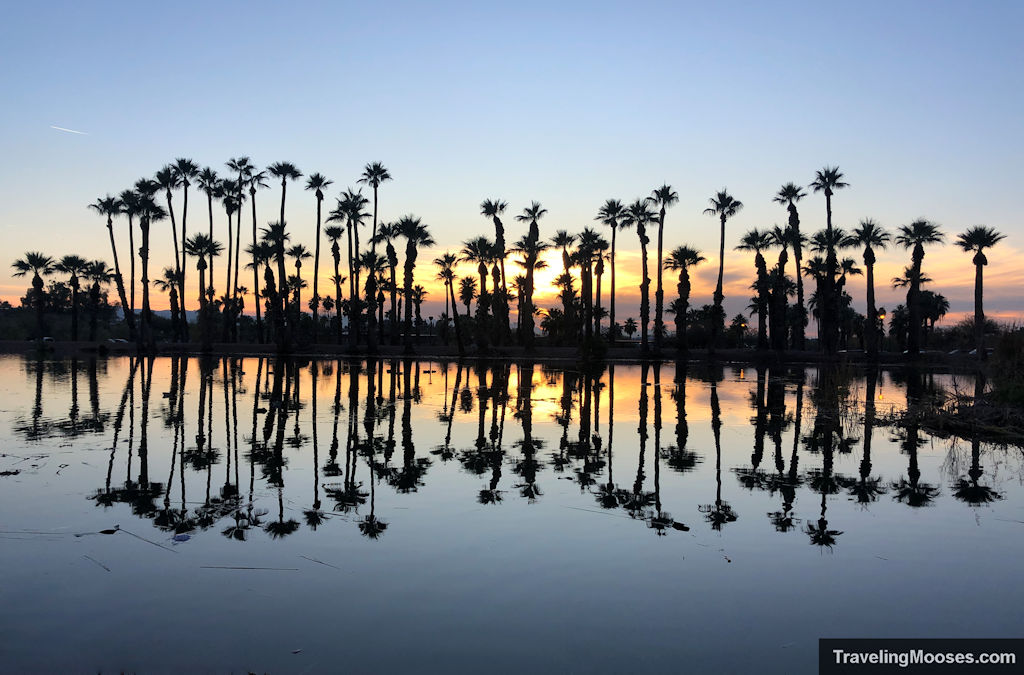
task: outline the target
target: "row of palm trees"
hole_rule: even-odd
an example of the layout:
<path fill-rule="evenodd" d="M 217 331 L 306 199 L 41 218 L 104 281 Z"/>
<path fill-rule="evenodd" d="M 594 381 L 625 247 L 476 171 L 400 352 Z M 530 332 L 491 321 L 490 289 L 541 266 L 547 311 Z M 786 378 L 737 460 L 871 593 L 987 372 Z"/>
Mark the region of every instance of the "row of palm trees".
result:
<path fill-rule="evenodd" d="M 357 182 L 372 189 L 372 202 L 358 189 L 345 189 L 324 217 L 325 190 L 334 183 L 318 172 L 306 177 L 305 188 L 315 197 L 316 217 L 313 253 L 300 244 L 289 246 L 292 234 L 286 220 L 287 185 L 304 176 L 291 162 L 277 162 L 259 171 L 246 156 L 227 161 L 227 176 L 181 157 L 116 197 L 108 195 L 89 206 L 106 218 L 114 265 L 113 276 L 131 337 L 143 348 L 154 348 L 150 303 L 150 225 L 169 219 L 174 258 L 157 282 L 170 295 L 175 339 L 188 340 L 187 258 L 194 258 L 201 288 L 198 298 L 200 335 L 209 346 L 216 315 L 220 314 L 224 340 L 236 340 L 247 289 L 239 277 L 243 252 L 252 275 L 257 340 L 274 340 L 283 351 L 292 347 L 305 320 L 301 300 L 303 260 L 313 257 L 312 321 L 309 339 L 319 341 L 325 326 L 319 311 L 336 309 L 335 340 L 344 341 L 342 313 L 347 317 L 349 346 L 376 350 L 384 335 L 412 350 L 415 270 L 420 250 L 435 245 L 428 226 L 412 214 L 388 223 L 379 218 L 379 190 L 392 176 L 381 163 L 367 164 Z M 561 248 L 564 270 L 557 279 L 563 308 L 547 312 L 546 324 L 559 326 L 560 337 L 588 346 L 601 339 L 603 316 L 609 317 L 608 341 L 619 337 L 616 309 L 616 257 L 619 231 L 634 228 L 641 249 L 640 350 L 661 353 L 666 337 L 665 312 L 674 313 L 677 347 L 685 351 L 690 298 L 690 270 L 705 259 L 701 252 L 684 245 L 665 253 L 664 236 L 667 211 L 679 201 L 677 192 L 667 183 L 627 205 L 618 200 L 607 200 L 595 218 L 610 229 L 610 242 L 590 227 L 575 235 L 559 230 L 549 242 L 540 237 L 539 222 L 548 212 L 536 201 L 514 216 L 528 231 L 509 246 L 502 218 L 508 203 L 499 199 L 485 199 L 479 212 L 493 224 L 494 238 L 478 236 L 464 242 L 460 252 L 447 251 L 434 259 L 445 293 L 444 330 L 451 317 L 460 351 L 472 340 L 481 349 L 514 342 L 531 349 L 535 339 L 535 272 L 545 265 L 542 256 L 549 248 Z M 872 220 L 865 220 L 850 234 L 832 224 L 832 197 L 848 185 L 838 167 L 826 167 L 816 173 L 809 189 L 825 194 L 825 228 L 809 238 L 801 232 L 797 205 L 808 193 L 793 182 L 784 184 L 772 199 L 788 209 L 787 226 L 747 232 L 737 248 L 754 252 L 756 272 L 754 308 L 758 315 L 758 348 L 806 348 L 807 305 L 814 306 L 822 350 L 836 352 L 847 275 L 859 273 L 851 259 L 839 259 L 842 249 L 861 246 L 868 279 L 867 316 L 874 317 L 874 252 L 887 246 L 892 237 Z M 904 275 L 911 326 L 921 326 L 920 297 L 925 246 L 944 240 L 936 224 L 920 219 L 901 229 L 893 241 L 912 250 L 911 264 Z M 717 280 L 709 313 L 710 349 L 714 349 L 724 328 L 723 291 L 726 225 L 744 206 L 724 188 L 713 196 L 705 213 L 719 219 L 720 230 Z M 1004 237 L 991 228 L 978 225 L 961 234 L 956 243 L 975 254 L 977 340 L 983 339 L 982 268 L 987 261 L 983 252 Z M 255 197 L 274 178 L 281 186 L 280 218 L 259 229 Z M 189 188 L 194 184 L 207 196 L 207 231 L 188 235 Z M 125 284 L 114 234 L 114 218 L 128 219 L 130 284 Z M 333 299 L 320 294 L 321 236 L 331 244 Z M 136 327 L 134 223 L 139 224 L 142 304 Z M 221 203 L 226 219 L 226 247 L 215 238 L 214 201 Z M 226 251 L 224 294 L 216 298 L 214 260 Z M 678 272 L 677 298 L 666 305 L 663 271 Z M 242 249 L 242 205 L 248 197 L 251 208 L 250 243 Z M 878 326 L 869 320 L 865 338 L 868 353 L 878 354 Z M 601 306 L 605 258 L 612 268 L 608 310 Z M 795 321 L 788 303 L 794 284 L 785 272 L 791 248 L 795 265 Z M 478 284 L 456 276 L 457 265 L 476 265 Z M 505 259 L 511 254 L 524 273 L 508 279 Z M 762 252 L 776 246 L 780 251 L 776 266 L 769 270 Z M 920 350 L 920 331 L 911 330 L 907 342 L 911 354 Z M 360 245 L 360 228 L 373 218 L 369 246 Z M 401 285 L 398 280 L 398 241 L 405 243 Z M 649 261 L 650 230 L 656 228 L 655 260 Z M 804 275 L 815 282 L 812 297 L 804 298 Z M 512 302 L 518 310 L 514 337 L 510 322 Z M 477 300 L 476 316 L 470 316 L 466 297 Z M 180 192 L 180 239 L 175 204 L 175 193 Z M 581 287 L 577 296 L 572 268 L 578 268 Z M 293 258 L 296 274 L 288 275 L 287 258 Z M 460 318 L 457 299 L 466 304 L 466 315 Z M 815 254 L 804 260 L 805 245 Z"/>

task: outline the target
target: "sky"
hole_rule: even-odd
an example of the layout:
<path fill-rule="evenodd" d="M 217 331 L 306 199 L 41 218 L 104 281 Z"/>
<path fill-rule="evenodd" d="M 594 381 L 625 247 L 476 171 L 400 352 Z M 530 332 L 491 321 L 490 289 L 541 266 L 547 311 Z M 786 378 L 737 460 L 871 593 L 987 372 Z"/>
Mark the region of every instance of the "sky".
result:
<path fill-rule="evenodd" d="M 970 225 L 989 224 L 1008 236 L 990 255 L 986 276 L 987 312 L 1008 322 L 1024 319 L 1020 296 L 1024 227 L 1018 207 L 1024 146 L 1024 2 L 903 2 L 838 3 L 542 2 L 488 3 L 72 2 L 8 3 L 0 30 L 0 154 L 0 247 L 12 262 L 28 250 L 112 260 L 103 219 L 85 206 L 106 193 L 116 194 L 180 156 L 224 172 L 224 161 L 244 154 L 260 167 L 282 160 L 333 179 L 326 206 L 372 161 L 383 161 L 395 179 L 380 189 L 381 219 L 416 214 L 431 228 L 438 250 L 421 254 L 417 277 L 442 301 L 429 260 L 473 235 L 494 233 L 477 206 L 486 197 L 509 202 L 508 240 L 526 231 L 510 217 L 536 199 L 549 210 L 540 224 L 542 236 L 592 225 L 597 210 L 608 197 L 631 201 L 668 182 L 681 197 L 666 218 L 665 247 L 690 244 L 710 258 L 697 272 L 692 303 L 709 302 L 717 271 L 718 223 L 702 213 L 712 193 L 725 187 L 746 206 L 729 224 L 726 242 L 726 310 L 731 315 L 749 304 L 752 258 L 731 250 L 745 230 L 785 223 L 787 213 L 770 199 L 785 181 L 807 185 L 820 167 L 838 164 L 850 185 L 833 198 L 835 225 L 848 227 L 869 216 L 891 230 L 922 216 L 939 224 L 950 240 Z M 969 256 L 950 244 L 928 250 L 924 271 L 951 303 L 951 321 L 972 310 L 974 275 Z M 622 232 L 617 268 L 620 320 L 636 312 L 640 249 L 633 232 Z M 288 189 L 287 218 L 294 242 L 314 247 L 315 199 L 296 182 Z M 908 251 L 893 249 L 878 256 L 878 303 L 891 308 L 901 300 L 886 282 L 909 262 Z M 800 203 L 802 227 L 808 233 L 824 226 L 824 197 L 813 193 Z M 169 227 L 153 232 L 152 256 L 158 269 L 173 261 Z M 281 192 L 276 186 L 257 195 L 261 225 L 276 218 Z M 1 265 L 0 297 L 16 302 L 28 284 Z M 192 192 L 189 230 L 207 221 Z M 116 225 L 121 260 L 127 256 L 127 223 Z M 863 312 L 863 277 L 848 285 Z M 216 213 L 217 239 L 226 240 L 224 216 Z M 540 287 L 539 303 L 554 302 L 551 288 Z M 667 298 L 674 298 L 674 280 L 667 276 Z M 167 307 L 166 297 L 154 297 L 154 307 Z"/>

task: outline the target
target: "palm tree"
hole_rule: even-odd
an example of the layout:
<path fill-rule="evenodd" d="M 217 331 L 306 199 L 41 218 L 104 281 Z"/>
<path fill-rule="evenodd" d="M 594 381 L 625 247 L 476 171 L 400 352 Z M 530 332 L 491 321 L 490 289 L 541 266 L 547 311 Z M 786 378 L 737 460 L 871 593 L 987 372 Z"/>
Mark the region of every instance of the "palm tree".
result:
<path fill-rule="evenodd" d="M 185 253 L 196 258 L 196 267 L 199 274 L 200 286 L 199 300 L 200 308 L 199 322 L 202 339 L 203 349 L 209 350 L 212 339 L 212 332 L 210 324 L 212 318 L 211 303 L 206 287 L 205 273 L 208 266 L 207 261 L 219 256 L 223 249 L 223 245 L 202 233 L 197 233 L 186 242 Z"/>
<path fill-rule="evenodd" d="M 387 266 L 386 259 L 372 250 L 364 252 L 359 262 L 360 269 L 367 271 L 364 291 L 369 309 L 367 313 L 367 345 L 369 353 L 376 353 L 378 344 L 377 308 L 378 280 L 382 278 Z M 380 298 L 381 304 L 383 304 L 383 298 Z"/>
<path fill-rule="evenodd" d="M 103 260 L 96 260 L 87 264 L 85 271 L 86 278 L 92 282 L 89 294 L 90 299 L 89 303 L 90 313 L 89 341 L 96 341 L 98 315 L 102 290 L 100 286 L 107 283 L 115 277 L 113 271 Z"/>
<path fill-rule="evenodd" d="M 668 184 L 664 184 L 652 191 L 652 195 L 648 199 L 659 208 L 658 223 L 657 256 L 657 278 L 655 298 L 655 350 L 657 353 L 661 349 L 664 330 L 663 318 L 664 306 L 663 271 L 663 234 L 666 208 L 678 202 L 678 195 Z"/>
<path fill-rule="evenodd" d="M 183 191 L 182 225 L 181 245 L 183 249 L 187 234 L 188 189 L 191 185 L 191 181 L 196 179 L 199 175 L 199 166 L 189 158 L 176 158 L 171 167 L 178 180 L 179 184 Z M 183 318 L 183 325 L 187 328 L 187 315 L 184 301 L 185 297 L 186 265 L 183 264 L 181 268 L 180 286 L 181 314 Z M 187 339 L 187 333 L 183 336 Z"/>
<path fill-rule="evenodd" d="M 40 252 L 30 252 L 26 253 L 24 257 L 15 261 L 12 266 L 16 269 L 12 276 L 19 277 L 26 276 L 29 272 L 33 273 L 31 299 L 36 308 L 37 324 L 36 339 L 42 340 L 45 332 L 44 318 L 45 304 L 45 294 L 43 277 L 52 274 L 54 270 L 54 260 Z"/>
<path fill-rule="evenodd" d="M 53 265 L 52 271 L 70 275 L 69 284 L 71 291 L 71 335 L 72 341 L 78 342 L 79 292 L 80 288 L 79 275 L 85 272 L 88 262 L 85 258 L 77 255 L 66 255 Z"/>
<path fill-rule="evenodd" d="M 307 177 L 306 190 L 313 190 L 315 195 L 317 216 L 314 261 L 313 292 L 313 311 L 314 325 L 313 342 L 317 344 L 319 331 L 319 311 L 320 297 L 318 291 L 319 265 L 321 232 L 323 189 L 334 183 L 318 172 Z"/>
<path fill-rule="evenodd" d="M 500 309 L 500 334 L 503 339 L 507 337 L 509 312 L 508 303 L 508 290 L 505 266 L 505 258 L 507 254 L 507 248 L 503 224 L 500 217 L 507 207 L 507 203 L 499 199 L 486 199 L 481 204 L 481 214 L 491 219 L 495 229 L 494 255 L 498 262 L 500 269 L 500 294 L 496 288 L 494 296 L 499 299 L 495 306 Z"/>
<path fill-rule="evenodd" d="M 611 289 L 609 311 L 609 342 L 614 343 L 618 329 L 615 318 L 616 306 L 616 235 L 618 230 L 628 228 L 628 220 L 624 219 L 625 209 L 620 200 L 609 199 L 601 206 L 595 219 L 611 228 L 611 250 L 610 254 L 611 276 Z"/>
<path fill-rule="evenodd" d="M 454 287 L 454 281 L 455 277 L 454 268 L 458 261 L 458 257 L 454 254 L 446 251 L 442 256 L 434 259 L 434 264 L 439 267 L 438 278 L 443 281 L 446 289 L 446 316 L 450 308 L 453 319 L 459 353 L 464 353 L 464 345 L 461 330 Z"/>
<path fill-rule="evenodd" d="M 922 265 L 925 252 L 924 248 L 925 244 L 941 243 L 945 237 L 937 225 L 923 219 L 917 219 L 909 225 L 900 227 L 894 242 L 903 247 L 912 249 L 912 264 L 908 271 L 908 281 L 907 306 L 909 317 L 909 330 L 907 338 L 907 350 L 910 355 L 919 355 L 922 320 L 922 309 L 920 299 L 920 288 L 922 281 Z"/>
<path fill-rule="evenodd" d="M 397 317 L 397 295 L 398 291 L 396 278 L 398 265 L 397 252 L 394 245 L 394 240 L 399 236 L 397 224 L 381 222 L 377 230 L 376 243 L 386 243 L 385 254 L 389 269 L 390 281 L 388 288 L 390 295 L 390 307 L 389 332 L 391 344 L 397 344 L 398 340 Z"/>
<path fill-rule="evenodd" d="M 253 170 L 249 176 L 248 181 L 252 215 L 252 247 L 254 252 L 259 242 L 257 228 L 256 194 L 259 189 L 269 187 L 266 178 L 267 172 L 263 170 L 257 171 Z M 257 339 L 261 345 L 264 340 L 264 335 L 261 312 L 259 274 L 259 266 L 268 262 L 269 256 L 259 260 L 254 257 L 251 263 L 253 271 L 253 285 L 255 297 L 255 303 Z"/>
<path fill-rule="evenodd" d="M 279 223 L 283 226 L 286 222 L 285 215 L 286 193 L 287 184 L 289 180 L 296 180 L 303 175 L 294 165 L 288 162 L 277 162 L 268 166 L 269 173 L 276 178 L 280 179 L 282 191 Z M 284 251 L 279 249 L 277 259 L 279 282 L 283 284 L 286 277 L 284 262 Z M 287 302 L 286 293 L 280 292 L 280 311 L 283 320 L 286 311 Z M 283 346 L 288 342 L 287 335 L 282 333 L 278 337 L 279 346 Z"/>
<path fill-rule="evenodd" d="M 377 233 L 378 217 L 378 191 L 381 183 L 391 180 L 392 178 L 388 171 L 381 162 L 373 162 L 365 165 L 364 170 L 357 182 L 361 184 L 368 184 L 373 190 L 373 216 L 371 238 L 371 250 L 375 250 L 375 241 Z"/>
<path fill-rule="evenodd" d="M 837 258 L 834 244 L 828 246 L 825 259 L 825 273 L 819 299 L 821 310 L 821 324 L 824 335 L 819 336 L 826 352 L 831 354 L 836 351 L 838 344 L 838 304 L 839 300 L 835 291 L 835 279 L 837 272 Z M 810 186 L 815 193 L 823 192 L 826 199 L 826 231 L 830 236 L 833 230 L 831 198 L 836 190 L 848 187 L 839 168 L 827 166 L 817 172 Z"/>
<path fill-rule="evenodd" d="M 636 321 L 633 317 L 628 317 L 625 322 L 623 330 L 627 335 L 632 340 L 632 336 L 637 332 L 638 326 Z"/>
<path fill-rule="evenodd" d="M 234 188 L 234 193 L 238 201 L 238 213 L 235 226 L 235 249 L 233 280 L 228 286 L 231 297 L 231 328 L 233 334 L 237 326 L 236 319 L 241 310 L 238 298 L 240 289 L 238 280 L 240 253 L 242 249 L 241 240 L 241 206 L 244 202 L 247 185 L 251 189 L 250 181 L 255 171 L 255 167 L 249 157 L 243 156 L 230 159 L 226 164 L 227 168 L 237 173 L 237 179 Z"/>
<path fill-rule="evenodd" d="M 739 245 L 735 246 L 736 250 L 751 251 L 755 252 L 755 265 L 757 276 L 754 286 L 756 293 L 756 306 L 758 317 L 758 326 L 757 349 L 767 349 L 768 345 L 766 327 L 768 308 L 769 282 L 766 262 L 761 252 L 772 244 L 771 236 L 766 232 L 755 228 L 744 234 Z"/>
<path fill-rule="evenodd" d="M 150 227 L 153 222 L 159 222 L 167 217 L 167 213 L 155 202 L 153 198 L 158 186 L 151 181 L 143 179 L 135 183 L 136 191 L 140 193 L 138 207 L 142 239 L 140 251 L 142 294 L 142 329 L 140 333 L 140 346 L 151 352 L 155 349 L 155 337 L 152 331 L 152 315 L 150 307 L 148 270 L 149 266 L 149 253 Z"/>
<path fill-rule="evenodd" d="M 172 267 L 165 267 L 161 276 L 154 280 L 154 284 L 159 291 L 168 293 L 172 316 L 176 319 L 179 315 L 179 298 L 180 278 Z"/>
<path fill-rule="evenodd" d="M 215 199 L 220 199 L 224 194 L 223 183 L 214 169 L 206 167 L 200 171 L 197 182 L 200 190 L 207 195 L 209 225 L 208 228 L 208 237 L 212 240 L 214 236 L 214 226 L 213 203 Z M 213 277 L 213 269 L 211 265 L 208 271 L 211 278 Z"/>
<path fill-rule="evenodd" d="M 124 281 L 121 275 L 113 229 L 113 217 L 122 212 L 123 202 L 117 198 L 107 195 L 88 206 L 92 209 L 106 217 L 108 233 L 114 262 L 115 280 L 121 304 L 122 311 L 125 321 L 128 326 L 130 339 L 135 341 L 134 299 L 130 306 L 126 295 Z M 128 191 L 134 204 L 135 192 Z M 134 269 L 134 252 L 132 255 L 132 269 Z M 133 276 L 133 291 L 134 295 L 134 273 Z"/>
<path fill-rule="evenodd" d="M 472 301 L 477 297 L 477 282 L 475 277 L 468 276 L 460 278 L 460 284 L 459 299 L 466 307 L 467 316 L 469 315 Z"/>
<path fill-rule="evenodd" d="M 877 358 L 879 345 L 879 330 L 875 300 L 874 277 L 874 267 L 876 260 L 875 249 L 885 249 L 892 237 L 877 222 L 869 218 L 861 221 L 858 227 L 854 229 L 851 235 L 851 241 L 864 249 L 863 260 L 866 271 L 866 296 L 867 310 L 864 331 L 865 331 L 866 353 L 871 358 Z"/>
<path fill-rule="evenodd" d="M 331 250 L 333 262 L 334 273 L 332 277 L 332 281 L 335 286 L 335 300 L 334 302 L 337 314 L 337 338 L 339 345 L 341 341 L 341 304 L 342 300 L 341 283 L 343 278 L 340 274 L 340 248 L 339 241 L 343 233 L 342 226 L 332 225 L 324 228 L 324 234 L 331 242 Z"/>
<path fill-rule="evenodd" d="M 790 231 L 796 269 L 797 298 L 800 320 L 793 326 L 795 337 L 794 343 L 796 348 L 802 351 L 805 347 L 805 330 L 807 323 L 807 312 L 805 303 L 802 270 L 802 248 L 803 238 L 800 232 L 800 221 L 796 204 L 806 195 L 802 187 L 790 182 L 783 185 L 773 199 L 774 202 L 786 205 L 788 213 L 788 227 Z"/>
<path fill-rule="evenodd" d="M 677 286 L 678 298 L 674 308 L 675 312 L 675 319 L 677 348 L 681 351 L 687 351 L 686 319 L 689 308 L 689 299 L 691 288 L 689 269 L 707 260 L 700 252 L 693 248 L 685 245 L 676 248 L 670 252 L 662 265 L 667 269 L 678 272 L 678 281 Z"/>
<path fill-rule="evenodd" d="M 523 315 L 519 317 L 521 329 L 521 336 L 527 349 L 532 349 L 534 342 L 534 314 L 535 310 L 533 301 L 534 287 L 534 274 L 539 262 L 539 256 L 548 246 L 540 241 L 538 220 L 548 213 L 539 202 L 533 201 L 530 206 L 525 208 L 522 213 L 516 216 L 517 221 L 529 223 L 528 234 L 517 243 L 516 247 L 523 256 L 523 266 L 526 272 L 526 286 L 524 290 L 524 301 L 522 311 Z"/>
<path fill-rule="evenodd" d="M 175 214 L 173 209 L 172 192 L 180 186 L 180 178 L 172 165 L 167 165 L 155 173 L 155 181 L 159 188 L 164 190 L 167 209 L 171 223 L 172 231 L 172 240 L 174 248 L 175 258 L 175 267 L 176 273 L 180 274 L 182 266 L 181 256 L 177 232 Z M 180 330 L 180 326 L 175 326 L 175 330 Z"/>
<path fill-rule="evenodd" d="M 420 327 L 422 324 L 422 318 L 421 314 L 422 304 L 425 300 L 428 294 L 427 290 L 421 285 L 417 285 L 412 288 L 410 300 L 413 303 L 416 329 L 418 337 L 420 331 Z"/>
<path fill-rule="evenodd" d="M 478 340 L 483 339 L 486 334 L 485 329 L 491 296 L 487 289 L 487 282 L 489 266 L 495 259 L 494 244 L 484 236 L 479 236 L 464 242 L 460 254 L 460 262 L 476 263 L 480 281 L 476 324 L 478 336 Z M 496 293 L 501 289 L 495 289 Z"/>
<path fill-rule="evenodd" d="M 405 353 L 412 353 L 413 347 L 411 330 L 412 324 L 412 305 L 410 301 L 414 279 L 413 275 L 419 247 L 429 248 L 434 245 L 434 241 L 427 228 L 419 219 L 411 215 L 402 217 L 397 223 L 399 235 L 406 239 L 406 253 L 404 266 L 403 293 L 405 300 Z"/>
<path fill-rule="evenodd" d="M 598 232 L 587 226 L 578 236 L 579 243 L 576 258 L 581 270 L 581 295 L 586 346 L 590 349 L 590 340 L 593 334 L 594 301 L 593 282 L 593 266 L 595 259 L 600 260 L 603 239 Z"/>
<path fill-rule="evenodd" d="M 349 310 L 349 334 L 351 346 L 355 347 L 358 342 L 360 309 L 357 290 L 359 277 L 358 262 L 359 258 L 358 229 L 367 216 L 364 208 L 368 201 L 360 192 L 348 189 L 338 198 L 336 207 L 328 217 L 328 222 L 335 221 L 343 221 L 347 224 L 348 244 L 349 287 L 350 291 Z"/>
<path fill-rule="evenodd" d="M 633 202 L 627 209 L 623 217 L 624 225 L 635 227 L 641 246 L 642 281 L 640 287 L 640 317 L 641 350 L 645 353 L 649 350 L 648 327 L 650 320 L 650 299 L 649 295 L 650 281 L 647 254 L 647 245 L 649 241 L 646 231 L 647 226 L 655 221 L 656 216 L 650 209 L 648 201 L 641 199 Z"/>
<path fill-rule="evenodd" d="M 974 321 L 974 328 L 977 357 L 983 361 L 986 357 L 986 352 L 984 344 L 984 327 L 985 319 L 983 307 L 983 267 L 988 264 L 987 258 L 984 253 L 984 249 L 993 247 L 1006 237 L 991 227 L 979 225 L 968 228 L 965 232 L 958 235 L 955 242 L 964 252 L 975 252 L 972 261 L 975 266 L 975 283 L 974 298 L 975 302 Z"/>
<path fill-rule="evenodd" d="M 287 256 L 293 259 L 295 268 L 295 276 L 301 283 L 295 288 L 294 301 L 296 308 L 296 315 L 297 319 L 301 317 L 302 313 L 300 288 L 303 287 L 301 271 L 303 260 L 307 260 L 313 256 L 303 244 L 296 244 L 287 249 Z"/>
<path fill-rule="evenodd" d="M 713 353 L 718 336 L 724 324 L 724 314 L 722 303 L 724 298 L 723 291 L 725 236 L 725 229 L 728 218 L 733 217 L 744 205 L 727 193 L 727 189 L 723 189 L 710 198 L 710 207 L 704 210 L 704 214 L 718 216 L 720 224 L 719 268 L 716 287 L 713 298 L 714 312 L 712 319 L 711 340 L 709 344 L 709 353 Z"/>
<path fill-rule="evenodd" d="M 788 262 L 788 249 L 792 243 L 795 247 L 794 232 L 790 227 L 782 228 L 777 225 L 767 232 L 770 247 L 778 247 L 780 250 L 777 264 L 771 272 L 770 277 L 769 318 L 770 340 L 773 350 L 781 352 L 786 346 L 788 305 L 787 300 L 789 293 L 789 281 L 786 275 L 786 266 Z"/>
<path fill-rule="evenodd" d="M 129 268 L 130 284 L 128 288 L 128 306 L 131 317 L 130 335 L 134 336 L 135 316 L 136 275 L 135 271 L 137 250 L 134 245 L 134 219 L 139 213 L 139 193 L 133 189 L 122 190 L 118 197 L 120 204 L 120 212 L 128 218 L 129 257 Z"/>

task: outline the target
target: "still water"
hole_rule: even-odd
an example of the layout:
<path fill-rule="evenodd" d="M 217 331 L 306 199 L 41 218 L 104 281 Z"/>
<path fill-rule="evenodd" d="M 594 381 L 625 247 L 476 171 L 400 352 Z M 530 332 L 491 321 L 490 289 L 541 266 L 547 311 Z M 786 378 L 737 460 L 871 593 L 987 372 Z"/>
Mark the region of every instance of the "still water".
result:
<path fill-rule="evenodd" d="M 1019 637 L 1024 626 L 1024 589 L 1018 574 L 1024 551 L 1024 463 L 1019 451 L 888 424 L 909 403 L 975 387 L 971 377 L 908 372 L 822 371 L 800 367 L 612 366 L 589 372 L 518 362 L 466 366 L 436 362 L 178 358 L 45 360 L 0 357 L 0 670 L 7 672 L 368 672 L 373 671 L 814 672 L 818 637 Z"/>

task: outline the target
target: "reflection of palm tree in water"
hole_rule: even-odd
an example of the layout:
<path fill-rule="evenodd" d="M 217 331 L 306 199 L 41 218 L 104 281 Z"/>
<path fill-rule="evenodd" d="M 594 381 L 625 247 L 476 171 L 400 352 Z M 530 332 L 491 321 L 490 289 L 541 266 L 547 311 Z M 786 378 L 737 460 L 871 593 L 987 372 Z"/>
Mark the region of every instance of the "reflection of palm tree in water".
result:
<path fill-rule="evenodd" d="M 535 366 L 531 361 L 517 365 L 517 375 L 518 381 L 516 407 L 517 411 L 516 415 L 520 420 L 523 432 L 523 438 L 519 443 L 522 450 L 523 457 L 514 467 L 515 473 L 521 476 L 524 482 L 515 485 L 520 491 L 520 495 L 532 502 L 543 494 L 540 488 L 536 483 L 536 474 L 541 465 L 535 458 L 535 452 L 543 446 L 540 441 L 533 438 L 532 429 L 532 380 Z"/>
<path fill-rule="evenodd" d="M 654 494 L 642 491 L 645 478 L 644 469 L 648 431 L 647 426 L 649 403 L 649 384 L 648 380 L 649 364 L 645 361 L 641 366 L 641 379 L 639 405 L 639 422 L 638 426 L 639 444 L 637 471 L 632 490 L 623 506 L 633 518 L 646 518 L 646 512 L 654 501 Z"/>
<path fill-rule="evenodd" d="M 422 484 L 422 480 L 431 461 L 427 458 L 416 458 L 411 425 L 411 407 L 414 395 L 414 389 L 411 381 L 413 365 L 411 359 L 404 359 L 402 363 L 403 387 L 403 404 L 401 426 L 401 444 L 403 451 L 403 461 L 401 469 L 389 476 L 389 481 L 399 492 L 404 493 L 416 491 Z"/>
<path fill-rule="evenodd" d="M 938 494 L 938 488 L 930 484 L 920 482 L 921 473 L 918 464 L 918 448 L 924 444 L 924 439 L 920 438 L 919 415 L 913 410 L 922 398 L 924 385 L 921 372 L 909 368 L 906 374 L 907 423 L 901 442 L 901 450 L 909 456 L 907 478 L 902 477 L 892 485 L 895 499 L 912 507 L 928 506 Z"/>
<path fill-rule="evenodd" d="M 848 490 L 850 495 L 863 505 L 876 501 L 878 496 L 885 493 L 885 489 L 881 484 L 881 479 L 871 477 L 872 467 L 871 450 L 876 411 L 875 401 L 878 373 L 877 369 L 871 368 L 867 374 L 865 400 L 863 452 L 859 468 L 859 480 L 849 483 Z"/>
<path fill-rule="evenodd" d="M 92 498 L 100 505 L 108 507 L 117 501 L 111 487 L 113 469 L 120 432 L 123 424 L 125 412 L 129 398 L 129 392 L 134 386 L 135 375 L 139 361 L 133 358 L 128 358 L 131 364 L 129 374 L 124 386 L 121 399 L 115 419 L 113 436 L 104 489 L 98 491 Z M 37 369 L 37 396 L 41 395 L 41 383 L 38 379 L 42 371 Z"/>
<path fill-rule="evenodd" d="M 768 432 L 773 442 L 775 471 L 767 480 L 767 489 L 772 495 L 778 490 L 782 496 L 782 510 L 766 514 L 777 532 L 788 532 L 800 521 L 793 516 L 792 511 L 796 488 L 800 482 L 796 469 L 802 403 L 803 371 L 801 367 L 797 387 L 796 418 L 787 415 L 785 397 L 785 381 L 780 373 L 769 372 L 767 392 L 767 405 L 769 413 Z M 782 445 L 782 435 L 786 428 L 795 419 L 794 443 L 790 471 L 786 473 Z"/>
<path fill-rule="evenodd" d="M 325 521 L 325 516 L 321 509 L 321 503 L 319 493 L 319 467 L 318 436 L 317 432 L 318 422 L 317 414 L 318 408 L 318 383 L 319 365 L 318 361 L 313 361 L 310 370 L 312 379 L 311 386 L 311 427 L 313 454 L 313 500 L 310 508 L 304 511 L 304 516 L 306 523 L 311 529 L 315 530 Z"/>
<path fill-rule="evenodd" d="M 1001 494 L 993 488 L 978 482 L 984 473 L 980 464 L 981 444 L 976 436 L 971 438 L 971 465 L 966 479 L 961 477 L 953 484 L 954 494 L 956 498 L 972 506 L 977 506 L 995 501 L 1002 498 Z"/>
<path fill-rule="evenodd" d="M 700 455 L 687 449 L 688 437 L 688 425 L 686 409 L 686 393 L 687 367 L 684 361 L 676 362 L 674 377 L 674 386 L 672 396 L 676 406 L 675 445 L 669 445 L 664 454 L 668 466 L 679 473 L 687 473 L 694 470 L 702 460 Z"/>
<path fill-rule="evenodd" d="M 717 373 L 712 371 L 710 386 L 710 404 L 712 417 L 711 422 L 716 452 L 716 499 L 714 504 L 703 505 L 699 507 L 699 511 L 704 514 L 706 520 L 711 526 L 713 530 L 720 531 L 725 524 L 735 522 L 738 518 L 730 505 L 720 497 L 722 484 L 721 477 L 721 412 L 719 399 L 717 391 Z"/>
<path fill-rule="evenodd" d="M 690 531 L 684 523 L 674 521 L 670 513 L 662 510 L 660 479 L 661 437 L 662 419 L 661 390 L 660 374 L 661 364 L 655 363 L 653 367 L 654 371 L 654 442 L 655 446 L 654 461 L 655 511 L 648 520 L 648 526 L 654 530 L 658 536 L 664 536 L 669 528 L 681 531 Z"/>
<path fill-rule="evenodd" d="M 609 509 L 616 508 L 621 505 L 619 498 L 620 492 L 614 483 L 613 472 L 613 443 L 615 391 L 614 387 L 615 379 L 615 364 L 609 364 L 608 387 L 608 442 L 607 446 L 608 466 L 608 481 L 600 486 L 596 496 L 598 504 L 604 508 Z"/>
<path fill-rule="evenodd" d="M 818 381 L 813 393 L 816 410 L 812 434 L 807 440 L 812 451 L 822 452 L 822 470 L 809 472 L 812 488 L 821 494 L 821 505 L 820 516 L 817 523 L 808 523 L 805 531 L 810 538 L 810 544 L 832 549 L 841 531 L 830 529 L 827 518 L 827 495 L 837 494 L 843 481 L 834 474 L 834 456 L 837 446 L 845 447 L 846 443 L 843 438 L 840 426 L 839 393 L 842 386 L 839 372 L 832 368 L 823 368 L 819 370 Z"/>

